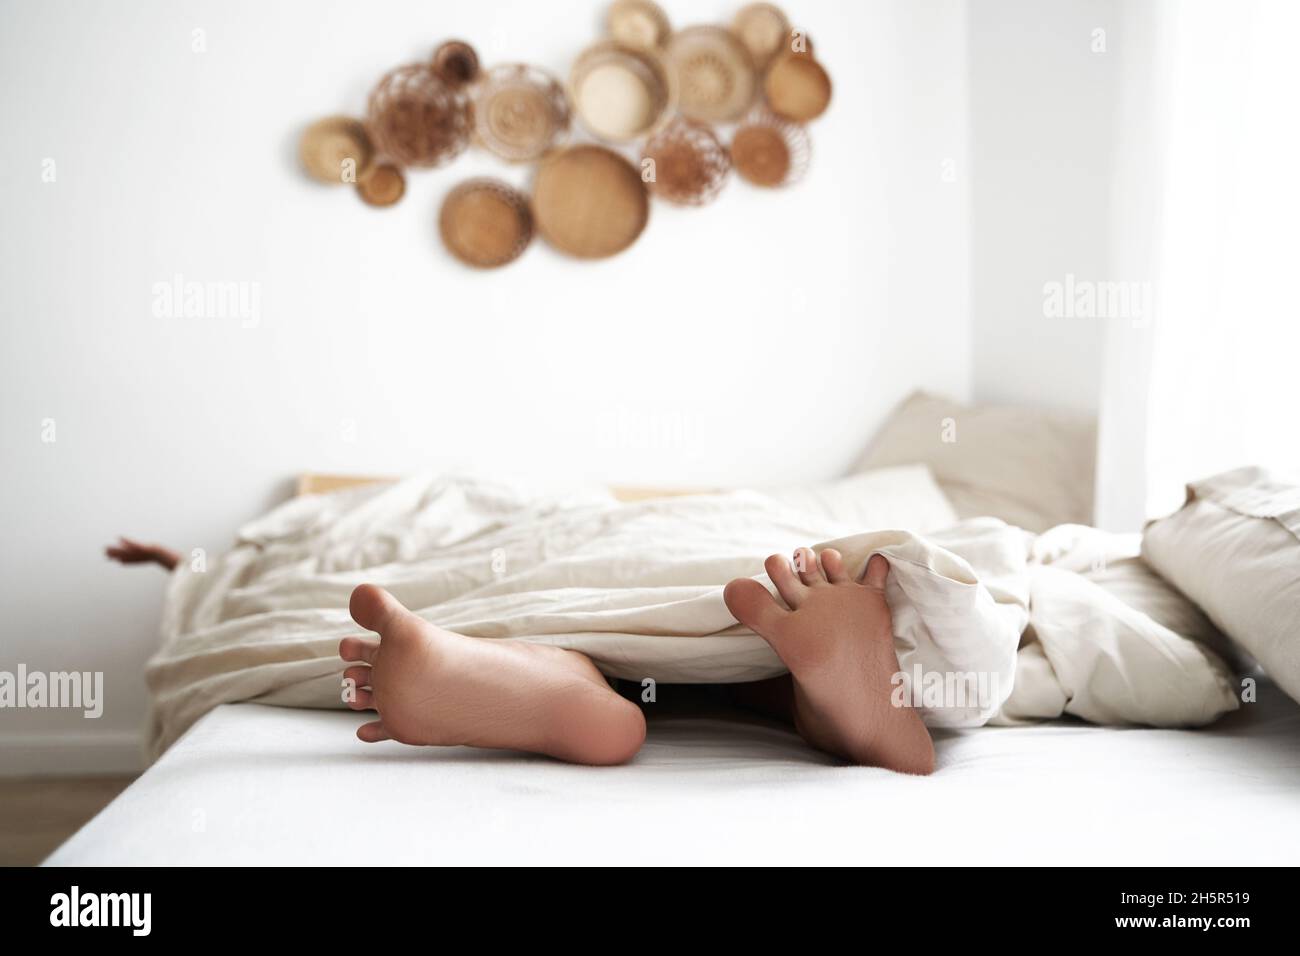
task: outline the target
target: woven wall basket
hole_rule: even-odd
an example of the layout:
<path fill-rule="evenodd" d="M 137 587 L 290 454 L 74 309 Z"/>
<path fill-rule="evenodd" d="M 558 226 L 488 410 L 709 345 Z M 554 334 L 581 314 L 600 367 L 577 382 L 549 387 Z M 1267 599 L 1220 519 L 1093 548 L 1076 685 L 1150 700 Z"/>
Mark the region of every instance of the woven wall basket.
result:
<path fill-rule="evenodd" d="M 731 169 L 731 161 L 728 151 L 710 127 L 678 118 L 646 142 L 642 154 L 644 172 L 646 160 L 653 160 L 653 178 L 647 183 L 654 194 L 673 203 L 695 206 L 703 205 L 713 200 L 724 186 Z"/>
<path fill-rule="evenodd" d="M 387 74 L 371 93 L 368 106 L 368 129 L 379 150 L 400 165 L 416 167 L 437 167 L 449 162 L 464 151 L 469 142 L 471 129 L 470 112 L 467 98 L 435 73 L 429 64 L 412 64 L 395 69 Z"/>

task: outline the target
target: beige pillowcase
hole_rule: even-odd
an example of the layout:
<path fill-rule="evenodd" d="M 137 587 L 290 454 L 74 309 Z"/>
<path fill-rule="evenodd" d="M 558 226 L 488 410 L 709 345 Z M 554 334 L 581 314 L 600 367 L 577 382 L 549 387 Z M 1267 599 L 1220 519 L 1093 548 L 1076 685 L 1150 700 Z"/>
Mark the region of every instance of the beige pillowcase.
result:
<path fill-rule="evenodd" d="M 815 483 L 761 489 L 763 493 L 796 510 L 832 520 L 860 531 L 894 529 L 923 533 L 948 527 L 959 520 L 951 503 L 937 484 L 929 468 L 923 465 L 908 465 L 868 471 L 840 479 Z"/>
<path fill-rule="evenodd" d="M 990 515 L 1036 533 L 1065 522 L 1087 524 L 1092 522 L 1096 437 L 1095 420 L 1081 414 L 1002 405 L 968 405 L 919 391 L 904 401 L 883 425 L 857 465 L 857 471 L 913 463 L 927 464 L 961 519 Z"/>
<path fill-rule="evenodd" d="M 1293 698 L 1300 701 L 1300 483 L 1283 479 L 1258 468 L 1242 468 L 1188 485 L 1186 504 L 1171 516 L 1148 523 L 1142 539 L 1142 557 L 1163 577 L 1194 601 L 1221 630 L 1256 658 L 1272 679 Z"/>

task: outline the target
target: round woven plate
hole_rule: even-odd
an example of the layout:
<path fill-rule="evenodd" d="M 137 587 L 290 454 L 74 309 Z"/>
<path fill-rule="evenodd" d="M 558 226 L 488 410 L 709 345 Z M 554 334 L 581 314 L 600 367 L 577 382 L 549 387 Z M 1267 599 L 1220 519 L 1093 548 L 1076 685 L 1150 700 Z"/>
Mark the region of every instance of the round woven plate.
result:
<path fill-rule="evenodd" d="M 585 144 L 568 148 L 546 160 L 539 169 L 534 182 L 532 206 L 538 230 L 553 246 L 571 255 L 583 258 L 599 258 L 616 254 L 631 245 L 646 227 L 649 215 L 648 192 L 637 170 L 627 159 L 604 147 Z"/>
<path fill-rule="evenodd" d="M 617 0 L 609 8 L 606 19 L 607 31 L 614 40 L 632 47 L 651 49 L 663 46 L 671 32 L 671 26 L 665 13 L 658 5 L 650 0 Z"/>
<path fill-rule="evenodd" d="M 507 184 L 494 179 L 471 179 L 457 186 L 446 197 L 440 210 L 439 227 L 444 243 L 456 258 L 469 265 L 481 268 L 492 268 L 507 264 L 520 256 L 533 237 L 533 220 L 526 196 Z"/>
<path fill-rule="evenodd" d="M 646 169 L 645 160 L 653 160 L 654 177 L 648 184 L 652 192 L 668 201 L 684 205 L 698 206 L 712 201 L 723 187 L 731 168 L 731 161 L 728 152 L 710 127 L 678 118 L 646 142 L 642 155 L 642 170 Z"/>
<path fill-rule="evenodd" d="M 816 118 L 824 112 L 831 99 L 831 81 L 824 69 L 812 56 L 787 53 L 774 60 L 767 73 L 764 86 L 767 103 L 775 114 L 802 124 Z"/>
<path fill-rule="evenodd" d="M 604 41 L 586 49 L 574 63 L 570 78 L 576 109 L 584 124 L 593 134 L 608 141 L 624 142 L 645 136 L 663 123 L 671 111 L 674 101 L 674 89 L 668 72 L 659 58 L 651 52 L 612 41 Z"/>
<path fill-rule="evenodd" d="M 747 49 L 736 36 L 724 28 L 712 26 L 694 26 L 678 31 L 669 42 L 665 56 L 676 79 L 679 111 L 687 118 L 703 122 L 724 122 L 734 120 L 744 114 L 754 98 L 757 82 L 753 61 Z"/>
<path fill-rule="evenodd" d="M 383 207 L 394 205 L 403 197 L 406 187 L 404 175 L 398 167 L 386 163 L 374 166 L 363 179 L 357 183 L 357 190 L 363 201 L 372 206 Z"/>
<path fill-rule="evenodd" d="M 380 152 L 403 166 L 436 167 L 453 159 L 468 146 L 470 131 L 468 102 L 460 92 L 444 80 L 427 64 L 413 64 L 390 70 L 371 93 L 368 104 L 368 127 Z"/>
<path fill-rule="evenodd" d="M 771 188 L 789 185 L 799 180 L 807 170 L 811 150 L 808 134 L 803 127 L 783 120 L 764 111 L 759 111 L 735 131 L 730 150 L 732 161 L 738 174 L 754 185 Z"/>
<path fill-rule="evenodd" d="M 375 151 L 363 125 L 360 121 L 344 116 L 332 116 L 313 123 L 304 132 L 300 141 L 300 159 L 304 168 L 313 179 L 326 184 L 338 185 L 351 180 L 345 178 L 345 161 L 352 160 L 354 164 L 352 169 L 357 181 L 363 178 L 373 162 Z"/>
<path fill-rule="evenodd" d="M 733 22 L 733 30 L 749 51 L 757 68 L 761 70 L 783 50 L 790 35 L 790 25 L 784 13 L 771 3 L 752 3 L 740 9 Z"/>
<path fill-rule="evenodd" d="M 484 75 L 476 90 L 474 111 L 476 131 L 481 144 L 504 159 L 520 162 L 537 159 L 558 144 L 570 128 L 571 116 L 569 101 L 561 83 L 545 71 L 525 64 L 508 64 L 492 68 Z"/>

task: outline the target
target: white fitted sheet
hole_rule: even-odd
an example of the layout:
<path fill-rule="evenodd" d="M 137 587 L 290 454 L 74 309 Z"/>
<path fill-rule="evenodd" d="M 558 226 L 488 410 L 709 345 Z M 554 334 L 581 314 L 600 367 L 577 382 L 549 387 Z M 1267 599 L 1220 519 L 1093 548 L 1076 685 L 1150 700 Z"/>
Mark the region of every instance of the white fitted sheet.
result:
<path fill-rule="evenodd" d="M 838 766 L 777 725 L 733 715 L 653 717 L 646 746 L 631 765 L 587 769 L 516 753 L 361 744 L 352 735 L 360 715 L 244 704 L 222 706 L 206 716 L 131 787 L 49 858 L 52 865 L 219 864 L 763 863 L 926 864 L 1243 864 L 1300 862 L 1300 707 L 1269 685 L 1260 686 L 1260 700 L 1202 730 L 1114 729 L 1065 720 L 1039 726 L 939 732 L 937 774 L 917 779 L 874 769 Z"/>

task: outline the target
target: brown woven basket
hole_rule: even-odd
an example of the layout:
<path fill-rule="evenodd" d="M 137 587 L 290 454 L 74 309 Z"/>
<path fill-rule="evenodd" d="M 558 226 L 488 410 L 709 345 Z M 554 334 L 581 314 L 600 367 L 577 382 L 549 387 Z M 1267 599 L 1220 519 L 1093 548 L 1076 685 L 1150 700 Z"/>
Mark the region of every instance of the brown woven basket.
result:
<path fill-rule="evenodd" d="M 800 125 L 786 121 L 765 110 L 755 110 L 734 133 L 730 149 L 732 162 L 738 174 L 754 185 L 771 188 L 791 185 L 803 177 L 810 163 L 811 145 L 807 131 Z"/>
<path fill-rule="evenodd" d="M 461 183 L 448 194 L 443 203 L 439 217 L 439 228 L 445 245 L 461 262 L 480 268 L 495 268 L 511 262 L 525 250 L 534 235 L 533 219 L 527 196 L 505 183 L 491 178 L 477 178 Z"/>
<path fill-rule="evenodd" d="M 393 205 L 400 201 L 406 190 L 405 178 L 399 167 L 386 163 L 380 163 L 373 166 L 368 172 L 365 178 L 359 181 L 356 186 L 358 194 L 367 204 L 378 207 L 385 207 Z"/>
<path fill-rule="evenodd" d="M 555 153 L 540 165 L 533 183 L 532 208 L 538 231 L 554 247 L 579 258 L 601 258 L 616 254 L 631 245 L 645 228 L 649 217 L 649 195 L 638 169 L 623 155 L 595 144 L 579 144 Z"/>
<path fill-rule="evenodd" d="M 478 77 L 480 70 L 478 56 L 473 47 L 462 41 L 453 40 L 444 42 L 434 52 L 431 64 L 433 71 L 442 79 L 453 87 L 459 87 L 471 83 Z"/>
<path fill-rule="evenodd" d="M 374 161 L 375 150 L 363 124 L 358 120 L 345 116 L 332 116 L 316 121 L 305 129 L 300 140 L 299 153 L 301 162 L 306 172 L 318 182 L 335 185 L 364 178 Z M 349 180 L 345 175 L 348 169 L 345 164 L 350 162 L 353 179 Z"/>
<path fill-rule="evenodd" d="M 647 182 L 652 192 L 668 201 L 683 205 L 700 206 L 712 201 L 724 186 L 731 169 L 731 161 L 728 151 L 710 127 L 678 118 L 646 142 L 642 154 L 643 179 L 648 160 L 653 162 L 653 177 Z"/>
<path fill-rule="evenodd" d="M 468 99 L 434 72 L 429 64 L 412 64 L 395 69 L 383 77 L 371 94 L 368 107 L 368 128 L 379 150 L 401 166 L 436 167 L 451 161 L 465 149 L 469 142 L 471 125 Z"/>
<path fill-rule="evenodd" d="M 799 123 L 806 123 L 820 116 L 828 108 L 832 95 L 832 85 L 828 73 L 811 54 L 788 52 L 777 57 L 769 67 L 764 79 L 764 91 L 768 106 L 778 116 Z"/>

